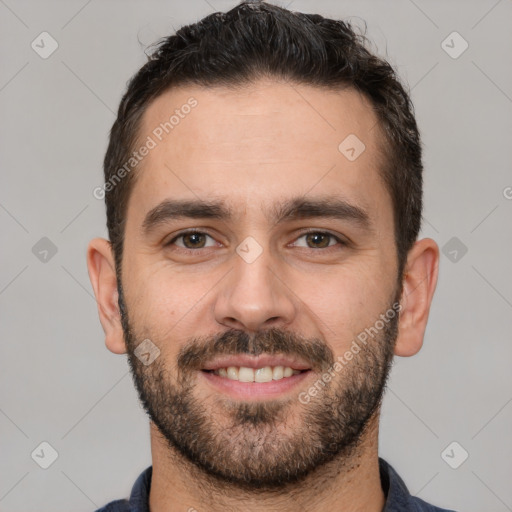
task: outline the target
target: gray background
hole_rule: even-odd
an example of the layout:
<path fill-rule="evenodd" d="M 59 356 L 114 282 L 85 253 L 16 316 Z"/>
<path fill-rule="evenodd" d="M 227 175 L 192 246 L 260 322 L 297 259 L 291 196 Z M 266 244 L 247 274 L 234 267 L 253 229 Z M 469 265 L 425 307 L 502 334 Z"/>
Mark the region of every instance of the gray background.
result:
<path fill-rule="evenodd" d="M 226 10 L 237 2 L 221 0 L 161 1 L 56 1 L 0 0 L 0 106 L 2 263 L 0 269 L 0 510 L 9 512 L 90 511 L 114 499 L 128 496 L 135 478 L 151 463 L 148 422 L 133 388 L 125 356 L 112 355 L 106 348 L 85 263 L 86 245 L 91 238 L 106 235 L 103 203 L 92 196 L 93 189 L 102 183 L 101 164 L 114 114 L 128 78 L 145 62 L 144 46 L 183 24 L 193 22 L 215 10 Z M 422 235 L 434 238 L 442 248 L 439 282 L 422 351 L 413 358 L 396 358 L 382 414 L 380 452 L 399 471 L 412 493 L 441 506 L 469 512 L 512 511 L 512 380 L 510 366 L 512 358 L 512 232 L 511 228 L 512 200 L 511 145 L 512 123 L 512 0 L 450 1 L 292 1 L 291 9 L 368 22 L 368 33 L 382 55 L 387 56 L 410 87 L 425 148 L 425 220 Z M 43 30 L 49 32 L 60 46 L 49 58 L 43 59 L 30 46 Z M 58 459 L 47 469 L 42 469 L 30 455 L 45 440 L 58 452 Z M 470 45 L 457 59 L 447 54 L 441 43 L 456 30 Z M 447 39 L 452 52 L 461 51 L 462 39 Z M 44 253 L 44 236 L 51 240 L 58 252 Z M 457 470 L 447 465 L 461 460 L 464 448 L 470 456 Z M 459 443 L 448 457 L 440 455 L 452 441 Z"/>

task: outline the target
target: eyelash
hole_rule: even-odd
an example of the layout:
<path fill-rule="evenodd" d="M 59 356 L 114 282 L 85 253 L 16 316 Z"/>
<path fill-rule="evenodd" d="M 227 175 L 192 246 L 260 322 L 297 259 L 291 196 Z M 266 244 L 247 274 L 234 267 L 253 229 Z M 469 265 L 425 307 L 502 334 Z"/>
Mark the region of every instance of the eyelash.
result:
<path fill-rule="evenodd" d="M 297 238 L 297 240 L 309 234 L 319 234 L 326 235 L 330 237 L 335 239 L 341 246 L 345 247 L 349 245 L 348 243 L 332 233 L 328 231 L 323 231 L 315 229 L 311 229 L 302 232 Z M 168 242 L 165 245 L 165 247 L 173 245 L 178 239 L 183 237 L 189 234 L 195 234 L 204 235 L 208 236 L 213 239 L 213 238 L 209 233 L 195 229 L 189 229 L 191 230 L 186 230 L 179 233 Z M 178 249 L 185 252 L 193 253 L 197 252 L 202 249 L 210 249 L 213 247 L 204 247 L 196 249 L 191 249 L 183 247 L 178 247 Z M 324 252 L 336 248 L 336 245 L 330 246 L 330 245 L 324 248 L 310 248 L 306 247 L 302 249 L 308 249 L 312 251 L 316 251 L 323 250 Z"/>

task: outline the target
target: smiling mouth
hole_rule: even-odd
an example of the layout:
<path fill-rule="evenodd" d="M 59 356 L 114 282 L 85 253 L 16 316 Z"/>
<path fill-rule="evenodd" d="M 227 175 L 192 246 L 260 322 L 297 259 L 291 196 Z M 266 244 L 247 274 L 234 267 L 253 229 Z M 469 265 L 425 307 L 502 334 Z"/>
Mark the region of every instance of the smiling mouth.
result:
<path fill-rule="evenodd" d="M 260 368 L 256 368 L 231 366 L 219 368 L 214 370 L 201 370 L 204 372 L 216 375 L 222 378 L 247 383 L 264 383 L 286 379 L 299 374 L 309 372 L 309 369 L 300 370 L 294 369 L 288 366 L 282 366 L 265 366 Z"/>

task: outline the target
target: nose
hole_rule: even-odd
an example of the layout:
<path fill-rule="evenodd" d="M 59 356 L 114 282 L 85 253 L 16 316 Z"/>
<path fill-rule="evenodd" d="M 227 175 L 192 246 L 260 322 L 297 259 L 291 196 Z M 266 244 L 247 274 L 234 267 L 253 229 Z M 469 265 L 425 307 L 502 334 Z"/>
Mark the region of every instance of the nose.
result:
<path fill-rule="evenodd" d="M 293 292 L 278 275 L 278 270 L 273 268 L 271 256 L 267 248 L 255 261 L 248 263 L 236 254 L 234 258 L 234 268 L 222 282 L 221 288 L 215 304 L 215 317 L 218 323 L 231 328 L 244 330 L 253 333 L 263 329 L 285 327 L 291 324 L 295 316 L 297 308 L 293 299 Z"/>

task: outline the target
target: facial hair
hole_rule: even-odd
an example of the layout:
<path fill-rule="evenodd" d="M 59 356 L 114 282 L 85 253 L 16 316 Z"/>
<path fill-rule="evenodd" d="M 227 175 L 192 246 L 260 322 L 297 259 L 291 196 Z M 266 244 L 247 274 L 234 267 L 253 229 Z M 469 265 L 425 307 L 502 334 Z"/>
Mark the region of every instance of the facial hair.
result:
<path fill-rule="evenodd" d="M 394 347 L 398 333 L 398 311 L 367 344 L 359 344 L 360 351 L 338 371 L 333 379 L 318 388 L 317 394 L 304 405 L 295 394 L 287 393 L 285 399 L 263 399 L 259 401 L 234 400 L 220 395 L 205 397 L 198 396 L 195 391 L 198 374 L 213 357 L 228 354 L 281 354 L 299 357 L 308 362 L 321 380 L 323 372 L 333 368 L 335 357 L 329 346 L 321 339 L 307 339 L 294 333 L 276 328 L 260 331 L 252 336 L 241 330 L 230 329 L 215 336 L 191 339 L 181 347 L 175 362 L 165 361 L 161 355 L 146 367 L 133 352 L 143 339 L 150 339 L 157 347 L 173 341 L 151 338 L 150 326 L 140 330 L 130 322 L 121 284 L 119 284 L 119 304 L 129 364 L 136 389 L 143 407 L 166 441 L 170 450 L 177 453 L 208 478 L 247 491 L 270 491 L 299 483 L 317 469 L 336 459 L 342 462 L 352 457 L 372 418 L 380 407 L 387 380 L 392 364 Z"/>

